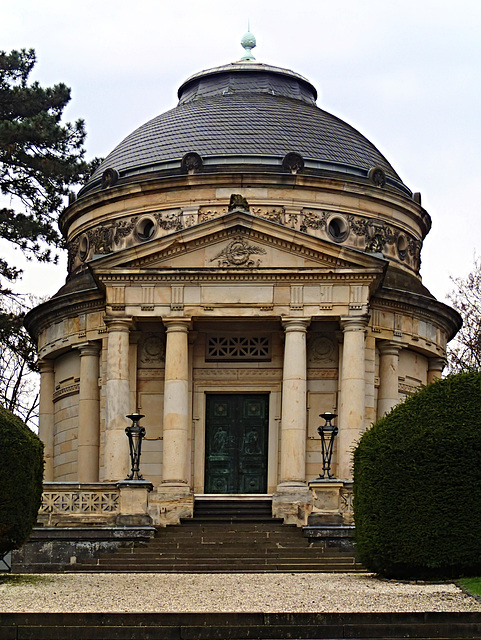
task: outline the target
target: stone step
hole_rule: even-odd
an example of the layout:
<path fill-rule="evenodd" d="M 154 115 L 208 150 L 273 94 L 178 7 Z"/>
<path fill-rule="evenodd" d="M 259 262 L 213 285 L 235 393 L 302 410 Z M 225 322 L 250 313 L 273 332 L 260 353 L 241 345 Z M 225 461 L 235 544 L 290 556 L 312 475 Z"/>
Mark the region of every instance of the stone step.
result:
<path fill-rule="evenodd" d="M 171 549 L 163 551 L 154 551 L 150 549 L 137 549 L 131 552 L 119 551 L 115 553 L 115 558 L 127 559 L 133 557 L 145 559 L 150 558 L 166 558 L 170 557 L 201 558 L 211 558 L 214 556 L 217 558 L 243 558 L 252 556 L 252 549 L 248 550 L 246 549 L 241 552 L 237 552 L 234 550 L 227 552 L 222 550 L 214 552 L 208 549 L 197 550 L 180 548 L 176 549 Z M 266 549 L 262 550 L 256 549 L 255 553 L 255 557 L 289 558 L 297 557 L 302 558 L 326 558 L 324 557 L 339 558 L 349 557 L 353 554 L 337 552 L 315 553 L 308 549 Z"/>
<path fill-rule="evenodd" d="M 153 565 L 135 565 L 127 567 L 113 567 L 98 565 L 87 566 L 79 565 L 74 565 L 75 569 L 69 570 L 76 573 L 180 573 L 207 574 L 224 573 L 228 574 L 233 573 L 347 573 L 359 572 L 362 570 L 354 565 L 343 564 L 337 565 L 325 565 L 313 564 L 309 565 L 289 564 L 264 565 L 262 564 L 234 567 L 222 565 L 198 565 L 194 567 L 187 563 L 181 564 L 180 563 L 160 567 Z"/>
<path fill-rule="evenodd" d="M 276 533 L 268 534 L 249 533 L 229 534 L 223 535 L 219 533 L 214 534 L 207 532 L 200 532 L 196 535 L 175 534 L 167 531 L 166 533 L 157 534 L 149 541 L 144 541 L 145 543 L 154 545 L 168 543 L 175 541 L 184 544 L 191 544 L 198 541 L 206 541 L 221 544 L 250 544 L 253 540 L 258 544 L 275 544 L 284 542 L 292 544 L 316 545 L 320 544 L 304 537 L 300 531 L 295 533 L 295 535 L 288 534 L 284 535 Z"/>
<path fill-rule="evenodd" d="M 177 530 L 168 528 L 156 532 L 155 540 L 167 539 L 176 537 L 181 538 L 189 538 L 203 536 L 209 536 L 219 539 L 227 539 L 225 538 L 239 539 L 243 537 L 250 537 L 254 536 L 267 539 L 278 537 L 289 539 L 304 539 L 303 532 L 299 529 L 291 531 L 289 530 L 283 531 L 273 528 L 270 530 L 248 530 L 224 528 L 214 529 L 196 529 L 185 526 L 184 530 Z"/>
<path fill-rule="evenodd" d="M 132 556 L 129 558 L 121 558 L 117 557 L 107 558 L 101 558 L 98 562 L 98 564 L 113 566 L 124 566 L 136 564 L 161 565 L 181 562 L 193 565 L 221 563 L 232 566 L 240 566 L 250 564 L 275 564 L 280 562 L 292 564 L 307 564 L 311 563 L 324 564 L 354 564 L 354 558 L 325 557 L 321 558 L 311 558 L 300 556 L 285 557 L 267 556 L 262 558 L 258 556 L 254 556 L 238 558 L 213 557 L 205 556 L 187 558 L 181 554 L 176 557 L 167 557 L 141 558 L 137 556 Z M 88 562 L 96 565 L 95 560 Z"/>
<path fill-rule="evenodd" d="M 180 549 L 188 553 L 195 553 L 202 552 L 214 554 L 239 555 L 250 554 L 254 545 L 257 552 L 263 554 L 271 552 L 289 554 L 296 553 L 306 553 L 311 555 L 336 554 L 351 554 L 351 552 L 335 548 L 325 547 L 321 545 L 309 546 L 308 544 L 283 542 L 277 542 L 269 544 L 261 542 L 252 541 L 248 544 L 234 544 L 218 542 L 205 541 L 197 541 L 185 543 L 179 542 L 167 542 L 162 544 L 149 546 L 121 548 L 116 551 L 117 554 L 123 555 L 152 553 L 157 554 L 173 552 L 177 553 Z"/>
<path fill-rule="evenodd" d="M 248 541 L 255 539 L 261 541 L 285 540 L 292 541 L 308 541 L 303 536 L 301 531 L 291 532 L 245 532 L 241 531 L 237 532 L 218 532 L 200 531 L 171 532 L 167 530 L 165 533 L 157 533 L 153 539 L 147 543 L 167 541 L 174 539 L 178 540 L 207 539 L 221 542 L 226 541 L 232 542 L 245 540 Z"/>
<path fill-rule="evenodd" d="M 201 546 L 208 546 L 214 548 L 227 550 L 231 549 L 235 551 L 245 547 L 249 547 L 254 543 L 258 549 L 267 548 L 304 549 L 323 550 L 322 545 L 310 546 L 308 542 L 286 540 L 266 542 L 263 540 L 250 540 L 246 542 L 240 542 L 237 544 L 233 542 L 214 541 L 206 539 L 200 540 L 189 540 L 187 541 L 166 541 L 157 543 L 153 543 L 147 548 L 158 550 L 180 548 L 178 547 L 187 548 L 191 547 L 195 549 Z M 141 550 L 146 547 L 134 547 Z"/>
<path fill-rule="evenodd" d="M 284 542 L 287 544 L 297 544 L 307 546 L 310 544 L 307 539 L 302 537 L 302 534 L 298 536 L 292 536 L 272 535 L 272 536 L 252 534 L 227 535 L 226 536 L 218 535 L 211 535 L 207 533 L 201 533 L 196 536 L 184 536 L 186 535 L 154 537 L 150 543 L 155 546 L 170 543 L 174 541 L 180 544 L 191 544 L 204 541 L 205 543 L 218 544 L 228 544 L 232 545 L 236 544 L 240 546 L 244 544 L 248 545 L 252 543 L 261 544 L 280 544 Z"/>
<path fill-rule="evenodd" d="M 283 528 L 287 531 L 295 531 L 299 529 L 294 525 L 284 525 L 281 520 L 275 519 L 266 519 L 262 521 L 249 522 L 243 521 L 233 521 L 224 519 L 219 519 L 214 522 L 201 519 L 196 520 L 188 519 L 183 519 L 181 525 L 168 526 L 168 530 L 190 530 L 195 531 L 205 529 L 211 531 L 253 531 L 266 532 L 278 529 Z"/>
<path fill-rule="evenodd" d="M 456 640 L 480 637 L 481 612 L 459 613 L 455 612 L 319 613 L 241 613 L 3 613 L 0 617 L 0 638 L 34 638 L 38 640 L 58 640 L 65 637 L 71 640 L 162 640 L 184 638 L 194 640 L 240 640 L 249 638 L 282 640 L 295 638 L 299 640 L 339 640 L 347 638 L 374 638 L 387 640 L 405 638 L 415 638 L 419 640 Z"/>
<path fill-rule="evenodd" d="M 245 500 L 229 499 L 198 499 L 194 500 L 194 518 L 199 519 L 208 519 L 213 520 L 217 519 L 232 520 L 260 520 L 272 518 L 272 502 L 270 498 Z"/>

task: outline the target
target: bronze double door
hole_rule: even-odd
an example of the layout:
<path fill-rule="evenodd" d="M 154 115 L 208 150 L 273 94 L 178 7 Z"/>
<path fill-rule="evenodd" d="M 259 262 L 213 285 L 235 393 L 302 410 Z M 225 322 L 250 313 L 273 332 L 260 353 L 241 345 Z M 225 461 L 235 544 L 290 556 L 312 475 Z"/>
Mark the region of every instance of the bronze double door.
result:
<path fill-rule="evenodd" d="M 249 494 L 267 493 L 268 408 L 269 394 L 206 394 L 206 431 L 205 476 L 204 493 Z"/>

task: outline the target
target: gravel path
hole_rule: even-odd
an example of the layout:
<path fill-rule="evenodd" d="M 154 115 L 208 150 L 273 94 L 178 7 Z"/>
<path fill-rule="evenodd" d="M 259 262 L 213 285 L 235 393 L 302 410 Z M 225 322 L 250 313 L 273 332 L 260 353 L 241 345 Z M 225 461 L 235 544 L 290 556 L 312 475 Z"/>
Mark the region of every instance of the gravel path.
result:
<path fill-rule="evenodd" d="M 401 583 L 378 580 L 368 574 L 44 574 L 33 576 L 11 577 L 0 580 L 0 613 L 13 612 L 257 612 L 326 612 L 481 611 L 481 602 L 467 595 L 452 583 L 431 584 Z"/>

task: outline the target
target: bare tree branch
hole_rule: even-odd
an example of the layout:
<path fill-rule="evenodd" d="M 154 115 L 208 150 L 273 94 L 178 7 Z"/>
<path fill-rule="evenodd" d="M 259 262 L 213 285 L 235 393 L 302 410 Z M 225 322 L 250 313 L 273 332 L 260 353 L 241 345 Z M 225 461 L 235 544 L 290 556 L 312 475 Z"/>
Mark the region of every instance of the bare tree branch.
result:
<path fill-rule="evenodd" d="M 475 256 L 473 269 L 466 278 L 452 278 L 455 288 L 448 296 L 453 306 L 460 314 L 463 320 L 463 326 L 448 347 L 448 364 L 451 372 L 456 372 L 472 370 L 481 370 L 481 257 Z"/>
<path fill-rule="evenodd" d="M 39 384 L 39 375 L 36 369 L 36 349 L 35 345 L 24 328 L 22 322 L 26 311 L 39 302 L 31 297 L 11 296 L 0 295 L 0 403 L 19 417 L 33 430 L 37 430 L 38 424 Z"/>

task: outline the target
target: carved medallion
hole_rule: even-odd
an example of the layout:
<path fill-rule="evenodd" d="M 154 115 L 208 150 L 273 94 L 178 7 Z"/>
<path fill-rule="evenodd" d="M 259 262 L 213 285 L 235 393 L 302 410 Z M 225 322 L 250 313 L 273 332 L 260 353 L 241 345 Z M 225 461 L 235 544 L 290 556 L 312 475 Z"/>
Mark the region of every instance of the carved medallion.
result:
<path fill-rule="evenodd" d="M 252 255 L 266 254 L 265 249 L 256 245 L 249 245 L 242 237 L 238 237 L 231 241 L 227 247 L 223 249 L 220 253 L 210 260 L 210 262 L 218 260 L 218 266 L 251 267 L 255 267 L 260 265 L 260 260 L 255 260 L 251 259 Z"/>
<path fill-rule="evenodd" d="M 318 335 L 314 334 L 309 346 L 309 361 L 313 363 L 333 363 L 336 359 L 336 346 L 333 340 L 323 335 Z"/>
<path fill-rule="evenodd" d="M 165 343 L 162 336 L 158 334 L 149 333 L 144 335 L 141 346 L 141 354 L 140 359 L 142 363 L 161 363 L 165 358 Z"/>

